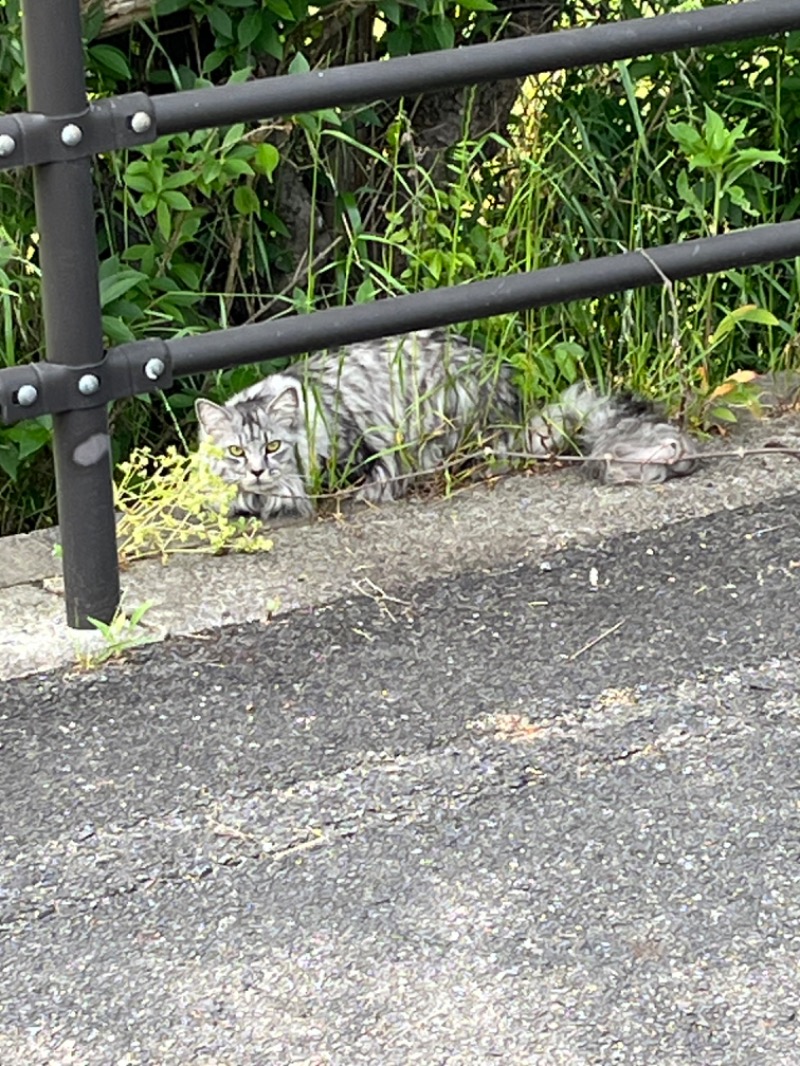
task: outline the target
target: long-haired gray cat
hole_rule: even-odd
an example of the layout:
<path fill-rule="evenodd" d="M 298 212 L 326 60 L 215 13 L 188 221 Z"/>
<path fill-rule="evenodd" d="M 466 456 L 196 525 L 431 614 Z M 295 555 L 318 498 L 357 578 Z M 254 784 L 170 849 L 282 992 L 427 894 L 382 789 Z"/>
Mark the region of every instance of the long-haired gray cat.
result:
<path fill-rule="evenodd" d="M 572 449 L 589 458 L 591 472 L 606 482 L 660 482 L 669 477 L 690 473 L 694 466 L 692 441 L 644 401 L 625 396 L 601 397 L 588 385 L 571 386 L 561 398 L 524 424 L 523 406 L 508 364 L 490 366 L 485 353 L 454 333 L 433 330 L 356 344 L 340 350 L 316 354 L 234 395 L 222 406 L 203 399 L 196 401 L 201 441 L 211 442 L 211 467 L 225 481 L 239 487 L 233 512 L 268 519 L 282 514 L 313 515 L 312 492 L 324 470 L 358 484 L 357 499 L 375 502 L 403 496 L 416 475 L 437 470 L 469 446 L 487 447 L 501 460 L 508 452 L 524 452 L 541 459 Z"/>

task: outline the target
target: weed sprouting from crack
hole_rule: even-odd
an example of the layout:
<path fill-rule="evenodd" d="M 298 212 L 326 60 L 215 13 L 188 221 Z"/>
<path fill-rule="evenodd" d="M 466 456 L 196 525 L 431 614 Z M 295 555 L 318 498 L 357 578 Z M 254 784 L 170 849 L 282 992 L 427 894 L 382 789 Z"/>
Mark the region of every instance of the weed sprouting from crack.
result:
<path fill-rule="evenodd" d="M 153 605 L 152 601 L 145 601 L 128 611 L 121 605 L 109 623 L 91 617 L 87 619 L 102 638 L 102 645 L 90 644 L 76 645 L 76 656 L 79 667 L 84 670 L 93 669 L 112 659 L 119 658 L 130 650 L 152 642 L 158 638 L 152 630 L 147 630 L 143 624 L 144 617 Z"/>

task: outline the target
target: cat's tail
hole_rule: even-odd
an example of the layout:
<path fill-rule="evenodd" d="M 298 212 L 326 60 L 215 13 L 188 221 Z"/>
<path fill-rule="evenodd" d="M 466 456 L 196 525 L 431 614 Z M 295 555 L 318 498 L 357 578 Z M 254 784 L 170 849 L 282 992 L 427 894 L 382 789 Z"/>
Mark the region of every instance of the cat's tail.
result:
<path fill-rule="evenodd" d="M 568 387 L 556 403 L 547 406 L 527 423 L 526 440 L 527 450 L 537 458 L 546 458 L 567 452 L 577 453 L 587 459 L 586 466 L 590 474 L 609 484 L 634 483 L 655 484 L 677 476 L 685 476 L 697 468 L 696 446 L 691 437 L 671 422 L 646 400 L 630 395 L 602 396 L 591 385 L 581 383 Z"/>

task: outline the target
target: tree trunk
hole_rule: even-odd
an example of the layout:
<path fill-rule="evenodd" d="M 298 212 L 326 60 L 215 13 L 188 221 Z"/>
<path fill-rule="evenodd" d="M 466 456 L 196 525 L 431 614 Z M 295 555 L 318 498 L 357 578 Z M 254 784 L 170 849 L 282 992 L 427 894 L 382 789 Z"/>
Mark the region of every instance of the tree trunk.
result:
<path fill-rule="evenodd" d="M 413 112 L 414 139 L 421 163 L 426 170 L 436 169 L 436 158 L 459 141 L 466 134 L 474 140 L 492 131 L 502 133 L 508 123 L 512 109 L 519 95 L 524 79 L 508 79 L 454 91 L 450 90 L 421 96 Z M 500 36 L 504 39 L 549 32 L 565 5 L 565 0 L 495 0 L 499 18 L 506 14 L 508 20 Z M 483 42 L 473 38 L 458 44 L 474 44 Z M 469 129 L 465 131 L 465 118 L 469 109 Z"/>
<path fill-rule="evenodd" d="M 151 18 L 155 0 L 82 0 L 81 5 L 83 14 L 95 11 L 98 7 L 102 6 L 104 10 L 104 19 L 98 36 L 103 37 L 118 33 L 134 22 Z"/>

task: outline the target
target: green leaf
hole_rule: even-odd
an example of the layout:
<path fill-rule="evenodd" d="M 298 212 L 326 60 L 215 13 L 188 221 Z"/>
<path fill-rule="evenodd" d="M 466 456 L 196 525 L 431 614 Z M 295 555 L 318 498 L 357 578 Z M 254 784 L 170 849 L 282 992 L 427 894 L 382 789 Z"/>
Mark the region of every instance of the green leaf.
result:
<path fill-rule="evenodd" d="M 726 153 L 732 145 L 731 136 L 725 126 L 722 117 L 706 104 L 705 109 L 706 119 L 704 127 L 704 138 L 708 146 L 714 151 L 720 153 Z"/>
<path fill-rule="evenodd" d="M 184 170 L 167 176 L 162 185 L 162 189 L 174 189 L 192 183 L 196 180 L 196 172 Z"/>
<path fill-rule="evenodd" d="M 127 322 L 115 316 L 108 316 L 104 315 L 102 319 L 103 327 L 103 332 L 112 344 L 122 344 L 136 339 Z"/>
<path fill-rule="evenodd" d="M 304 113 L 294 116 L 294 120 L 300 128 L 304 129 L 314 137 L 318 134 L 320 125 L 316 113 Z"/>
<path fill-rule="evenodd" d="M 227 81 L 227 84 L 240 84 L 249 80 L 253 72 L 253 68 L 250 66 L 246 66 L 232 72 Z"/>
<path fill-rule="evenodd" d="M 98 270 L 100 280 L 114 277 L 120 272 L 120 256 L 113 255 L 100 262 Z"/>
<path fill-rule="evenodd" d="M 455 29 L 452 23 L 447 19 L 442 17 L 435 20 L 432 25 L 433 32 L 437 43 L 441 49 L 450 49 L 454 46 L 455 40 Z"/>
<path fill-rule="evenodd" d="M 150 180 L 152 189 L 159 189 L 165 177 L 165 165 L 161 159 L 153 158 L 142 162 L 141 169 L 132 163 L 126 170 L 126 175 L 146 176 Z"/>
<path fill-rule="evenodd" d="M 339 207 L 346 215 L 353 233 L 356 237 L 363 232 L 363 222 L 359 208 L 357 199 L 354 193 L 349 191 L 343 193 L 338 197 Z"/>
<path fill-rule="evenodd" d="M 289 66 L 288 71 L 290 74 L 307 73 L 310 69 L 308 62 L 301 52 L 297 52 L 294 56 Z"/>
<path fill-rule="evenodd" d="M 411 32 L 407 27 L 403 26 L 395 29 L 386 34 L 384 38 L 389 56 L 394 57 L 407 55 L 410 51 L 413 38 Z"/>
<path fill-rule="evenodd" d="M 686 155 L 690 156 L 703 146 L 703 139 L 692 126 L 681 122 L 676 123 L 668 122 L 667 129 L 677 142 L 682 150 Z"/>
<path fill-rule="evenodd" d="M 736 157 L 737 166 L 740 163 L 754 165 L 758 163 L 769 162 L 780 164 L 786 164 L 786 158 L 777 151 L 766 150 L 762 150 L 754 148 L 744 148 L 737 152 Z"/>
<path fill-rule="evenodd" d="M 770 326 L 780 326 L 780 322 L 773 313 L 764 308 L 760 308 L 755 305 L 746 305 L 730 312 L 724 317 L 709 340 L 709 344 L 713 345 L 733 330 L 739 322 L 752 322 L 758 324 Z"/>
<path fill-rule="evenodd" d="M 150 161 L 147 159 L 139 159 L 131 162 L 126 169 L 126 175 L 148 173 L 150 168 Z"/>
<path fill-rule="evenodd" d="M 265 24 L 254 47 L 257 52 L 266 54 L 278 60 L 282 60 L 284 56 L 284 46 L 277 30 L 274 24 Z"/>
<path fill-rule="evenodd" d="M 395 25 L 399 24 L 401 20 L 401 9 L 398 0 L 384 0 L 379 6 L 379 11 L 387 20 Z"/>
<path fill-rule="evenodd" d="M 170 395 L 169 401 L 171 406 L 176 409 L 181 409 L 185 410 L 194 406 L 195 397 L 181 394 Z"/>
<path fill-rule="evenodd" d="M 154 191 L 154 186 L 152 181 L 148 176 L 142 175 L 132 175 L 126 173 L 124 180 L 127 187 L 137 192 L 144 193 Z"/>
<path fill-rule="evenodd" d="M 120 297 L 113 305 L 115 316 L 121 318 L 130 324 L 135 323 L 141 320 L 144 314 L 142 309 L 139 305 L 124 297 Z"/>
<path fill-rule="evenodd" d="M 187 211 L 192 209 L 192 204 L 186 195 L 178 191 L 173 191 L 167 190 L 162 193 L 162 200 L 168 204 L 172 210 Z"/>
<path fill-rule="evenodd" d="M 227 158 L 223 164 L 223 171 L 227 177 L 236 176 L 236 177 L 245 176 L 252 176 L 254 173 L 253 169 L 245 160 L 233 158 Z"/>
<path fill-rule="evenodd" d="M 269 179 L 272 179 L 273 174 L 280 161 L 280 154 L 277 148 L 270 143 L 264 142 L 257 146 L 253 162 L 254 167 Z"/>
<path fill-rule="evenodd" d="M 202 180 L 208 185 L 210 185 L 219 178 L 222 172 L 222 165 L 217 159 L 211 159 L 202 167 Z"/>
<path fill-rule="evenodd" d="M 759 213 L 752 205 L 741 187 L 737 185 L 728 185 L 725 190 L 731 202 L 737 206 L 747 214 L 754 217 L 758 217 Z"/>
<path fill-rule="evenodd" d="M 707 150 L 703 150 L 697 152 L 690 157 L 689 162 L 690 169 L 715 169 L 719 170 L 719 164 L 720 160 L 717 155 Z"/>
<path fill-rule="evenodd" d="M 233 41 L 233 24 L 230 16 L 224 8 L 218 5 L 213 5 L 205 9 L 205 14 L 208 21 L 218 38 L 227 42 Z"/>
<path fill-rule="evenodd" d="M 162 199 L 158 201 L 156 214 L 158 227 L 164 239 L 168 241 L 171 235 L 172 229 L 172 219 L 170 210 L 168 204 Z"/>
<path fill-rule="evenodd" d="M 18 449 L 18 460 L 23 460 L 39 451 L 49 443 L 52 437 L 51 428 L 37 421 L 32 421 L 17 425 L 8 430 L 7 434 L 8 438 L 16 442 Z"/>
<path fill-rule="evenodd" d="M 342 123 L 340 114 L 335 110 L 328 108 L 316 111 L 316 116 L 320 121 L 324 121 L 335 127 L 341 127 Z"/>
<path fill-rule="evenodd" d="M 261 30 L 262 22 L 262 13 L 260 9 L 256 8 L 247 12 L 243 17 L 240 22 L 237 29 L 237 38 L 240 49 L 247 49 L 258 36 Z"/>
<path fill-rule="evenodd" d="M 169 293 L 160 295 L 154 305 L 160 308 L 168 302 L 170 306 L 179 307 L 195 307 L 197 303 L 197 298 L 198 294 L 195 292 L 183 292 L 172 290 Z"/>
<path fill-rule="evenodd" d="M 231 149 L 226 158 L 229 159 L 235 158 L 245 160 L 249 162 L 255 154 L 255 146 L 246 140 Z"/>
<path fill-rule="evenodd" d="M 240 185 L 235 189 L 233 201 L 235 209 L 241 214 L 245 215 L 258 213 L 260 206 L 260 202 L 258 197 L 249 185 Z"/>
<path fill-rule="evenodd" d="M 237 123 L 230 127 L 225 133 L 222 143 L 222 148 L 223 152 L 240 142 L 245 132 L 245 127 L 243 123 Z"/>
<path fill-rule="evenodd" d="M 144 273 L 149 276 L 154 273 L 155 253 L 155 247 L 151 244 L 137 244 L 131 246 L 123 252 L 122 257 L 127 261 L 138 261 Z"/>
<path fill-rule="evenodd" d="M 104 11 L 102 5 L 94 5 L 83 13 L 83 34 L 87 42 L 91 42 L 99 35 L 104 19 Z M 8 13 L 5 18 L 10 18 Z"/>
<path fill-rule="evenodd" d="M 267 6 L 270 11 L 281 18 L 293 22 L 297 21 L 295 15 L 288 3 L 284 0 L 268 0 Z"/>
<path fill-rule="evenodd" d="M 686 171 L 681 171 L 676 182 L 676 190 L 679 196 L 687 206 L 687 210 L 681 213 L 678 217 L 688 217 L 692 211 L 698 218 L 703 219 L 705 212 L 704 206 L 690 185 L 688 176 Z"/>
<path fill-rule="evenodd" d="M 118 48 L 105 44 L 93 45 L 89 50 L 89 54 L 92 60 L 107 71 L 117 77 L 125 79 L 132 77 L 131 72 L 126 56 Z"/>
<path fill-rule="evenodd" d="M 204 73 L 211 74 L 226 62 L 229 57 L 228 49 L 224 48 L 218 48 L 211 52 L 204 60 L 202 68 Z"/>
<path fill-rule="evenodd" d="M 445 265 L 442 254 L 437 250 L 431 250 L 430 252 L 423 254 L 422 258 L 433 279 L 438 282 L 442 275 Z"/>
<path fill-rule="evenodd" d="M 710 411 L 710 415 L 713 419 L 724 422 L 733 423 L 737 423 L 737 416 L 729 407 L 723 406 L 717 406 Z"/>
<path fill-rule="evenodd" d="M 290 232 L 283 220 L 272 211 L 265 209 L 262 213 L 262 220 L 265 226 L 269 227 L 277 236 L 286 237 L 290 237 Z"/>
<path fill-rule="evenodd" d="M 17 473 L 19 465 L 19 454 L 17 449 L 7 444 L 0 442 L 0 468 L 12 481 L 16 481 Z"/>
<path fill-rule="evenodd" d="M 191 290 L 194 295 L 199 289 L 201 278 L 201 269 L 197 264 L 191 263 L 179 263 L 173 265 L 171 269 L 174 276 L 183 288 Z"/>
<path fill-rule="evenodd" d="M 572 384 L 577 379 L 579 364 L 586 354 L 582 346 L 577 343 L 564 341 L 556 345 L 553 354 L 554 362 L 563 378 Z"/>
<path fill-rule="evenodd" d="M 371 279 L 367 278 L 359 285 L 355 295 L 355 303 L 365 303 L 372 302 L 376 297 L 376 291 Z"/>
<path fill-rule="evenodd" d="M 157 310 L 160 315 L 173 326 L 177 325 L 180 326 L 185 325 L 186 319 L 176 300 L 165 297 L 159 300 L 154 306 L 154 310 Z M 189 302 L 189 306 L 195 306 L 197 302 L 197 296 L 192 296 Z"/>
<path fill-rule="evenodd" d="M 189 6 L 192 0 L 156 0 L 154 13 L 159 16 L 169 15 Z"/>
<path fill-rule="evenodd" d="M 144 216 L 152 212 L 155 208 L 158 201 L 158 194 L 154 192 L 148 192 L 142 196 L 138 204 L 133 205 L 137 215 Z"/>
<path fill-rule="evenodd" d="M 100 302 L 103 309 L 146 279 L 145 274 L 130 267 L 121 267 L 116 273 L 108 277 L 101 277 L 100 284 Z"/>

